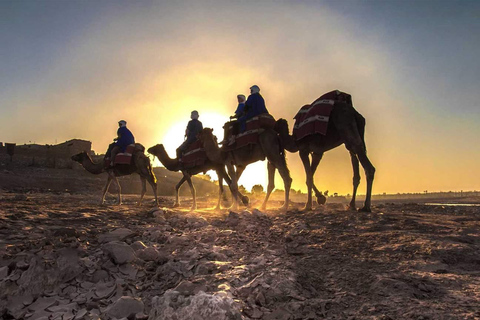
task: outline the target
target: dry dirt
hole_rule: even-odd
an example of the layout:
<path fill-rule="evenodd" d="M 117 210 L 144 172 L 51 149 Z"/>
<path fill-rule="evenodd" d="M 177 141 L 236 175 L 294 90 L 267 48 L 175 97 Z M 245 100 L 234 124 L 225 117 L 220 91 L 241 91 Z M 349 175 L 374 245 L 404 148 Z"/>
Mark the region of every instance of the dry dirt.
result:
<path fill-rule="evenodd" d="M 244 319 L 480 319 L 480 207 L 429 206 L 417 204 L 375 204 L 372 213 L 347 212 L 342 204 L 330 204 L 309 212 L 293 209 L 285 213 L 277 210 L 258 211 L 252 208 L 231 211 L 227 209 L 216 211 L 212 209 L 215 199 L 200 198 L 198 211 L 188 212 L 189 203 L 187 196 L 181 208 L 171 208 L 173 198 L 163 196 L 160 209 L 154 209 L 151 195 L 143 208 L 135 205 L 138 196 L 127 195 L 122 206 L 111 204 L 99 207 L 97 194 L 2 192 L 0 198 L 0 317 L 11 319 Z M 270 207 L 281 206 L 279 201 L 271 201 Z M 303 205 L 295 202 L 292 207 Z"/>

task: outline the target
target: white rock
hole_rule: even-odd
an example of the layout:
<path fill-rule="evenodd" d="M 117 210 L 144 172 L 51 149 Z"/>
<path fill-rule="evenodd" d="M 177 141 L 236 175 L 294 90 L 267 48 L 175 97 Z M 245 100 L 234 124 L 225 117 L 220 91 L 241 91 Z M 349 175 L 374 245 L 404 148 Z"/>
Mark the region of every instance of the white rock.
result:
<path fill-rule="evenodd" d="M 238 308 L 235 304 L 234 300 L 224 295 L 211 295 L 200 291 L 198 294 L 180 299 L 183 296 L 178 297 L 178 292 L 171 290 L 167 290 L 163 296 L 152 298 L 152 308 L 149 315 L 149 319 L 154 320 L 185 320 L 198 319 L 221 320 L 242 319 L 241 315 Z"/>

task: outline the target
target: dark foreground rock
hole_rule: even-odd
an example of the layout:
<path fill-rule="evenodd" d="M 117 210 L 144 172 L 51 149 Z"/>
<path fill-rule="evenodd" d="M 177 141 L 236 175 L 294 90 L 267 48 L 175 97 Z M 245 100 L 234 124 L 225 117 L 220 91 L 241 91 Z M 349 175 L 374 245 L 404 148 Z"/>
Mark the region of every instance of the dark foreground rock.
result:
<path fill-rule="evenodd" d="M 350 212 L 337 205 L 322 206 L 311 212 L 302 212 L 295 208 L 285 213 L 275 210 L 212 210 L 216 200 L 199 202 L 200 209 L 192 213 L 186 200 L 184 209 L 169 209 L 170 198 L 160 209 L 136 206 L 136 196 L 126 196 L 123 206 L 98 206 L 95 197 L 84 195 L 37 193 L 20 197 L 14 193 L 2 193 L 0 199 L 0 319 L 203 319 L 218 320 L 261 319 L 274 320 L 313 319 L 478 319 L 480 295 L 480 209 L 476 207 L 435 207 L 413 204 L 383 204 L 373 208 L 373 213 Z"/>

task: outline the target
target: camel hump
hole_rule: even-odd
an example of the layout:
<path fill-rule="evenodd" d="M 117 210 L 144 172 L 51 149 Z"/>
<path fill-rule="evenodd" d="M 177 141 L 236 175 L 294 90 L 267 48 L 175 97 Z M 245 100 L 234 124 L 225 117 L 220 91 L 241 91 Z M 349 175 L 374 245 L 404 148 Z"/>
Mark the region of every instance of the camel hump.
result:
<path fill-rule="evenodd" d="M 138 143 L 135 143 L 134 152 L 134 153 L 139 152 L 145 153 L 143 152 L 145 152 L 145 148 L 142 144 Z"/>

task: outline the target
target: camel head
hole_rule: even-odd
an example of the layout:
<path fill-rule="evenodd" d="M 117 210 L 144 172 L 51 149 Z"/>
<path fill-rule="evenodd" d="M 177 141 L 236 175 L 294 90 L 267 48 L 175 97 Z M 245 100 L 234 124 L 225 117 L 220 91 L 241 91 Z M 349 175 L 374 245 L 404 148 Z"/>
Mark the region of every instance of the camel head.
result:
<path fill-rule="evenodd" d="M 211 128 L 204 128 L 197 136 L 198 140 L 201 141 L 202 145 L 206 142 L 213 141 L 217 144 L 217 140 L 216 136 L 213 135 L 213 129 Z"/>
<path fill-rule="evenodd" d="M 72 160 L 77 162 L 81 164 L 85 159 L 90 159 L 90 157 L 86 151 L 84 151 L 82 152 L 72 156 L 71 158 Z"/>
<path fill-rule="evenodd" d="M 277 133 L 282 134 L 288 135 L 289 133 L 289 129 L 287 120 L 281 118 L 277 120 L 275 124 L 274 129 Z"/>
<path fill-rule="evenodd" d="M 163 144 L 158 144 L 156 145 L 151 147 L 146 151 L 149 153 L 153 155 L 158 157 L 158 154 L 161 152 L 165 152 L 165 148 L 164 148 Z"/>

